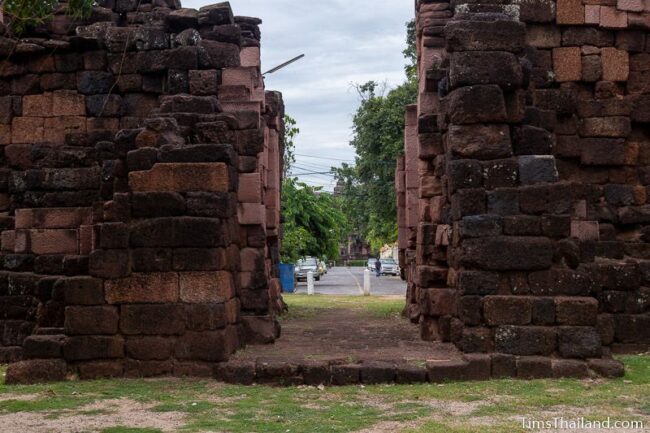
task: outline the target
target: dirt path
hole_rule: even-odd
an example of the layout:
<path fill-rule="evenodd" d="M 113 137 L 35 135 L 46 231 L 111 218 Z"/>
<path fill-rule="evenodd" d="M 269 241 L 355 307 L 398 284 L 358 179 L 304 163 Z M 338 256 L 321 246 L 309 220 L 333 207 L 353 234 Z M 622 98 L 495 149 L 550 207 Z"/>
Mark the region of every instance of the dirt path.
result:
<path fill-rule="evenodd" d="M 417 326 L 412 324 L 405 319 L 396 317 L 374 317 L 363 310 L 352 308 L 326 308 L 317 310 L 314 316 L 287 320 L 282 323 L 282 336 L 273 346 L 251 346 L 238 353 L 234 358 L 244 360 L 253 360 L 259 358 L 269 359 L 298 360 L 304 359 L 362 361 L 379 361 L 423 363 L 429 360 L 458 359 L 461 355 L 453 345 L 436 342 L 428 342 L 420 340 Z"/>

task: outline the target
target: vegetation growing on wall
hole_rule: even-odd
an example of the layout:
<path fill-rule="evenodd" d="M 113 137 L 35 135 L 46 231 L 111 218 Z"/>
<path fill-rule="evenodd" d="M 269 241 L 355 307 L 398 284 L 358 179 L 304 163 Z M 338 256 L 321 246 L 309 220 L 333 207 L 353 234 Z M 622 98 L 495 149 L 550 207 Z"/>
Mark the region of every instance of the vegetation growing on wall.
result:
<path fill-rule="evenodd" d="M 61 4 L 59 0 L 5 0 L 2 4 L 3 11 L 10 21 L 10 28 L 14 34 L 20 34 L 29 29 L 44 24 L 52 18 L 59 7 L 63 7 L 66 14 L 76 18 L 84 18 L 89 16 L 92 11 L 92 7 L 96 4 L 95 0 L 68 0 L 66 4 Z"/>

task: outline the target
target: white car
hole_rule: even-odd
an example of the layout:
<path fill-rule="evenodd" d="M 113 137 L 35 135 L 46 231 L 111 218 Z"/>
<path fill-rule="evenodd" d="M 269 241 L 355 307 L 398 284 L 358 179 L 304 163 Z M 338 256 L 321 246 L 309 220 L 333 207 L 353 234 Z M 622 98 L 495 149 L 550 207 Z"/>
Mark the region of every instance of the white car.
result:
<path fill-rule="evenodd" d="M 399 266 L 394 259 L 390 258 L 380 260 L 381 264 L 381 275 L 385 275 L 389 274 L 395 276 L 400 276 L 400 270 Z"/>
<path fill-rule="evenodd" d="M 319 271 L 318 260 L 315 258 L 308 257 L 300 260 L 296 263 L 295 272 L 295 276 L 298 281 L 302 280 L 307 281 L 307 275 L 309 271 L 313 272 L 315 281 L 320 281 L 321 275 Z"/>

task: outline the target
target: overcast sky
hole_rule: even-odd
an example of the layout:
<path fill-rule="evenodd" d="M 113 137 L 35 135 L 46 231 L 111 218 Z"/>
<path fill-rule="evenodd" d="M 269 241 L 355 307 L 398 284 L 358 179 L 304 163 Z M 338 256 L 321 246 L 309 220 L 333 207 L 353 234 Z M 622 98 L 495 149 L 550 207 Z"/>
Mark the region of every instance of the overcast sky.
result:
<path fill-rule="evenodd" d="M 358 95 L 352 85 L 372 80 L 388 83 L 390 87 L 400 84 L 404 78 L 403 66 L 405 62 L 401 53 L 405 46 L 406 30 L 405 25 L 414 15 L 413 0 L 230 0 L 235 15 L 254 16 L 262 18 L 262 67 L 265 71 L 300 54 L 307 55 L 304 59 L 266 78 L 266 89 L 282 91 L 287 113 L 296 119 L 301 132 L 297 140 L 296 154 L 312 156 L 298 156 L 294 172 L 327 171 L 329 166 L 341 164 L 336 159 L 354 161 L 354 150 L 350 146 L 352 117 L 359 103 Z M 326 175 L 301 176 L 306 183 L 325 186 L 328 191 L 333 187 L 331 177 Z M 198 8 L 218 0 L 183 0 L 184 7 Z"/>

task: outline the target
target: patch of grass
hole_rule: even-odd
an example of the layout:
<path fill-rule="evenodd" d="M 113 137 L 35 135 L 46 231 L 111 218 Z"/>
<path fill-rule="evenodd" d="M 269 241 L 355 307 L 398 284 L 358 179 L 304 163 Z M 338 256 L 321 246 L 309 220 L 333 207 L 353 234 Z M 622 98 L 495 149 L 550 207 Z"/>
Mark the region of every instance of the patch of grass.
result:
<path fill-rule="evenodd" d="M 117 426 L 113 427 L 106 428 L 101 430 L 101 433 L 162 433 L 162 430 L 154 428 L 138 428 L 132 427 Z"/>
<path fill-rule="evenodd" d="M 475 433 L 480 431 L 494 433 L 512 433 L 525 432 L 524 428 L 518 428 L 511 424 L 501 425 L 492 425 L 480 427 L 476 426 L 455 426 L 454 424 L 437 421 L 429 421 L 420 426 L 413 429 L 404 430 L 404 433 Z"/>
<path fill-rule="evenodd" d="M 176 412 L 197 413 L 209 411 L 215 407 L 215 404 L 205 401 L 188 401 L 186 402 L 167 402 L 153 407 L 151 410 L 155 412 Z"/>
<path fill-rule="evenodd" d="M 650 356 L 639 355 L 622 357 L 628 371 L 625 378 L 610 380 L 545 380 L 523 381 L 507 379 L 482 382 L 431 384 L 334 387 L 321 390 L 309 387 L 277 388 L 262 386 L 245 387 L 219 384 L 209 380 L 180 379 L 91 381 L 22 386 L 0 386 L 0 413 L 37 412 L 45 418 L 76 416 L 88 417 L 117 410 L 107 404 L 101 407 L 101 400 L 128 399 L 152 406 L 145 416 L 152 420 L 162 412 L 178 412 L 184 423 L 180 432 L 227 431 L 231 433 L 265 432 L 274 433 L 325 433 L 352 432 L 373 427 L 381 423 L 395 423 L 396 431 L 416 433 L 454 432 L 458 433 L 493 432 L 524 432 L 519 418 L 549 419 L 554 416 L 583 416 L 589 419 L 639 419 L 650 425 Z M 157 432 L 156 429 L 135 429 L 125 426 L 114 426 L 101 431 L 106 433 Z M 83 410 L 88 403 L 95 403 L 91 410 Z M 20 399 L 17 395 L 24 395 L 30 399 Z"/>
<path fill-rule="evenodd" d="M 368 297 L 360 296 L 346 296 L 314 295 L 310 296 L 305 294 L 284 294 L 283 298 L 289 307 L 289 311 L 284 318 L 286 320 L 312 317 L 324 310 L 331 309 L 354 309 L 366 314 L 370 317 L 380 318 L 395 317 L 399 317 L 404 307 L 405 302 L 403 298 L 398 296 L 372 296 Z"/>

